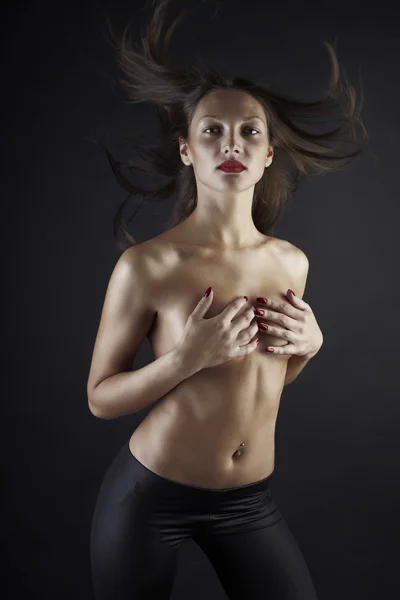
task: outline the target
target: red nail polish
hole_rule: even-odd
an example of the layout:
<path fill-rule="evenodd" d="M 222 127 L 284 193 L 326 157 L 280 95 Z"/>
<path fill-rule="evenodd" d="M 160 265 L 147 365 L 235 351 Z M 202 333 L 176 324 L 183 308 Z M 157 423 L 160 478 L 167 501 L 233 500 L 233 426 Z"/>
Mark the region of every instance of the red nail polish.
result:
<path fill-rule="evenodd" d="M 291 291 L 290 287 L 288 291 L 294 296 L 296 295 L 293 291 L 292 289 Z"/>
<path fill-rule="evenodd" d="M 271 352 L 273 352 L 273 349 L 271 349 L 267 348 L 266 351 Z"/>

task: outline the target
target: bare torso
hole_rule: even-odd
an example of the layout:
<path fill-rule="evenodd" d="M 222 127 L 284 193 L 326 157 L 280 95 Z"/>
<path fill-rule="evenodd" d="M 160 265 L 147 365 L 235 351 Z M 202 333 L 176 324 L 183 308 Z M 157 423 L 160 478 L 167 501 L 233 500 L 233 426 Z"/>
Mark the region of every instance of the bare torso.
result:
<path fill-rule="evenodd" d="M 160 476 L 185 484 L 217 489 L 246 485 L 267 477 L 274 469 L 274 448 L 275 426 L 286 372 L 288 355 L 272 355 L 265 350 L 268 345 L 286 345 L 284 340 L 260 331 L 255 335 L 262 339 L 256 350 L 249 355 L 215 367 L 202 370 L 182 382 L 156 403 L 129 439 L 129 449 L 143 465 Z M 261 296 L 281 300 L 289 287 L 295 287 L 289 259 L 293 246 L 288 242 L 263 235 L 259 245 L 251 248 L 221 253 L 202 247 L 181 243 L 180 227 L 178 226 L 163 234 L 140 245 L 150 278 L 149 301 L 155 316 L 152 328 L 148 335 L 156 359 L 173 348 L 179 341 L 188 317 L 208 287 L 213 286 L 214 302 L 204 318 L 217 316 L 235 297 L 246 295 L 250 300 L 238 314 L 256 305 L 256 297 Z"/>

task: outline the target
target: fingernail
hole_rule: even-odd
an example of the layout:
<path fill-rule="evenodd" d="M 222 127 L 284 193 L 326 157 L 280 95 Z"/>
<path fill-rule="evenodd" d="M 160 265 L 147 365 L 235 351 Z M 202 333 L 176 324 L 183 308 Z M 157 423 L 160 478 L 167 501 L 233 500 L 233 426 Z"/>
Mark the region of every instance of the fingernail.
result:
<path fill-rule="evenodd" d="M 295 296 L 296 295 L 293 291 L 292 289 L 291 291 L 290 287 L 288 291 Z"/>

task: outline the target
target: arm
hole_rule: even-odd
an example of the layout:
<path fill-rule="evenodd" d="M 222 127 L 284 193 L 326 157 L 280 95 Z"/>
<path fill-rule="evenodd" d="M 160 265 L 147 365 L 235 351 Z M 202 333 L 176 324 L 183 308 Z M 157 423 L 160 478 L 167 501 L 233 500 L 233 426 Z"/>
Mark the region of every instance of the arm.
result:
<path fill-rule="evenodd" d="M 287 370 L 286 372 L 284 386 L 285 386 L 294 381 L 309 361 L 317 352 L 309 355 L 299 356 L 291 356 L 288 361 L 287 366 Z"/>
<path fill-rule="evenodd" d="M 291 268 L 292 276 L 296 292 L 296 295 L 302 299 L 304 294 L 309 268 L 309 262 L 305 253 L 298 248 L 293 247 L 294 251 L 291 252 Z M 287 369 L 285 377 L 284 386 L 285 386 L 294 381 L 307 364 L 317 353 L 319 348 L 314 351 L 302 356 L 295 355 L 290 357 L 287 363 Z"/>
<path fill-rule="evenodd" d="M 181 382 L 193 374 L 184 363 L 179 354 L 172 350 L 142 368 L 132 371 L 132 365 L 136 352 L 152 326 L 156 314 L 150 303 L 152 279 L 144 252 L 139 245 L 126 250 L 121 256 L 115 266 L 108 285 L 93 353 L 87 387 L 88 406 L 93 415 L 103 419 L 111 419 L 135 413 L 155 402 L 166 394 Z"/>
<path fill-rule="evenodd" d="M 142 368 L 133 371 L 118 373 L 106 379 L 96 386 L 92 392 L 89 401 L 89 407 L 94 416 L 104 419 L 113 419 L 135 413 L 145 408 L 160 399 L 184 380 L 192 375 L 174 350 L 172 350 Z"/>

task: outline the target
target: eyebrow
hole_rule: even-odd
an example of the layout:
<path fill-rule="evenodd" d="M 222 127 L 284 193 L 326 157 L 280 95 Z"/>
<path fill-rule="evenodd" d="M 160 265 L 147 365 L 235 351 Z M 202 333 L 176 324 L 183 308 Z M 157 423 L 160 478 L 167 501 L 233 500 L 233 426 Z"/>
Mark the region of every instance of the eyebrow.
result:
<path fill-rule="evenodd" d="M 259 117 L 255 115 L 256 116 L 246 117 L 240 120 L 242 121 L 242 122 L 253 119 L 257 119 L 261 121 L 261 122 L 265 124 L 265 121 Z M 204 119 L 208 117 L 214 118 L 217 119 L 221 119 L 221 117 L 212 115 L 204 115 L 199 121 L 199 123 Z"/>

